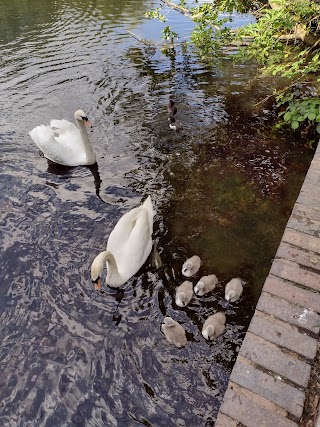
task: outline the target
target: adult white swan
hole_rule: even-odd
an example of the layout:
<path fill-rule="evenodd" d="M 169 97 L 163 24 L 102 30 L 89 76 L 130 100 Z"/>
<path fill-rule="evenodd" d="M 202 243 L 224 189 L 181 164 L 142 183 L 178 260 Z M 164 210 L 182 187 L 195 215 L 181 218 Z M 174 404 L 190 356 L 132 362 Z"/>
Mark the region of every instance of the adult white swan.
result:
<path fill-rule="evenodd" d="M 93 127 L 89 121 L 86 114 L 81 110 L 77 110 L 74 114 L 77 126 L 66 120 L 51 120 L 49 125 L 40 125 L 31 130 L 29 134 L 38 147 L 43 153 L 46 158 L 56 163 L 67 166 L 90 165 L 96 163 L 96 157 L 90 143 L 86 127 Z"/>
<path fill-rule="evenodd" d="M 91 279 L 95 285 L 95 289 L 100 290 L 100 278 L 103 268 L 107 265 L 107 272 L 106 283 L 112 287 L 119 287 L 136 274 L 147 259 L 152 249 L 153 218 L 155 213 L 152 204 L 151 197 L 149 196 L 140 207 L 132 209 L 121 217 L 110 234 L 108 240 L 106 250 L 100 253 L 94 260 L 91 267 Z"/>

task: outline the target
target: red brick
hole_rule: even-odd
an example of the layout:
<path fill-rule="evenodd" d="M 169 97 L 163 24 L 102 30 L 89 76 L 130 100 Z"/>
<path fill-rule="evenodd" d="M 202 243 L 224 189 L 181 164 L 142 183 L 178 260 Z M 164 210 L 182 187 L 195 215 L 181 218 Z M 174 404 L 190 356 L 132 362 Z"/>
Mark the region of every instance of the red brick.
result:
<path fill-rule="evenodd" d="M 302 414 L 305 397 L 304 393 L 300 390 L 292 386 L 277 378 L 276 376 L 267 374 L 251 364 L 248 360 L 240 356 L 239 355 L 229 380 L 255 393 L 280 406 L 297 418 L 300 418 Z"/>
<path fill-rule="evenodd" d="M 316 209 L 320 210 L 320 198 L 315 196 L 315 195 L 312 196 L 303 192 L 301 192 L 298 197 L 297 200 L 297 202 L 313 208 Z"/>
<path fill-rule="evenodd" d="M 315 311 L 304 308 L 278 297 L 279 296 L 272 295 L 266 292 L 262 292 L 257 305 L 257 310 L 268 314 L 284 321 L 290 323 L 308 330 L 317 334 L 319 333 L 320 329 L 320 317 Z"/>
<path fill-rule="evenodd" d="M 276 258 L 283 258 L 289 261 L 295 262 L 300 265 L 320 271 L 320 254 L 318 254 L 298 248 L 300 247 L 293 246 L 283 241 L 280 245 L 276 254 Z M 320 223 L 319 228 L 320 230 Z"/>
<path fill-rule="evenodd" d="M 285 232 L 284 232 L 282 240 L 295 246 L 320 254 L 320 238 L 312 236 L 290 229 L 291 228 L 286 228 Z"/>
<path fill-rule="evenodd" d="M 284 379 L 287 379 L 300 386 L 307 387 L 308 382 L 311 370 L 311 366 L 307 363 L 299 359 L 290 353 L 284 352 L 274 344 L 249 332 L 247 332 L 241 347 L 239 354 L 264 368 L 273 372 L 279 375 Z"/>
<path fill-rule="evenodd" d="M 298 218 L 312 220 L 310 221 L 320 222 L 320 214 L 319 210 L 316 210 L 310 207 L 297 203 L 295 203 L 293 210 L 294 215 Z"/>
<path fill-rule="evenodd" d="M 263 287 L 263 291 L 270 293 L 286 300 L 294 303 L 300 306 L 320 313 L 320 294 L 309 291 L 298 287 L 277 277 L 272 276 L 268 276 Z"/>
<path fill-rule="evenodd" d="M 215 427 L 236 427 L 238 426 L 238 422 L 237 421 L 232 419 L 226 415 L 220 412 L 219 411 L 217 418 L 215 422 Z"/>
<path fill-rule="evenodd" d="M 287 226 L 287 227 L 306 234 L 310 234 L 310 235 L 315 237 L 319 237 L 320 223 L 319 221 L 312 220 L 307 218 L 308 217 L 301 218 L 293 213 L 288 221 Z"/>
<path fill-rule="evenodd" d="M 317 171 L 313 170 L 309 170 L 309 171 L 306 177 L 304 182 L 310 184 L 316 185 L 320 184 L 320 173 Z"/>
<path fill-rule="evenodd" d="M 231 382 L 230 385 L 225 395 L 223 403 L 220 409 L 221 412 L 238 421 L 246 427 L 297 427 L 298 424 L 290 420 L 283 415 L 276 412 L 273 407 L 265 407 L 263 400 L 254 394 Z"/>
<path fill-rule="evenodd" d="M 317 340 L 299 331 L 297 327 L 289 324 L 258 311 L 256 311 L 249 326 L 249 331 L 254 334 L 267 340 L 297 353 L 311 360 L 313 360 L 316 354 L 317 348 Z"/>
<path fill-rule="evenodd" d="M 320 291 L 320 283 L 319 274 L 314 273 L 306 270 L 298 265 L 296 262 L 288 261 L 284 259 L 274 259 L 270 272 L 271 275 L 277 276 L 283 279 L 289 280 L 300 285 L 314 289 Z"/>
<path fill-rule="evenodd" d="M 318 186 L 306 181 L 305 181 L 302 186 L 300 193 L 316 200 L 319 200 L 320 195 L 319 188 Z"/>

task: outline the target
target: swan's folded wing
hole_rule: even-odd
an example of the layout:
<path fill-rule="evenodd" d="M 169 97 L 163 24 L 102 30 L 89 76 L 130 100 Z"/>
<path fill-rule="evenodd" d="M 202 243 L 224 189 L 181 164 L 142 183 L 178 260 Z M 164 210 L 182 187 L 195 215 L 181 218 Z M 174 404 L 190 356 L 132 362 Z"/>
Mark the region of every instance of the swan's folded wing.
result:
<path fill-rule="evenodd" d="M 39 148 L 39 149 L 43 151 L 43 147 L 47 146 L 47 144 L 50 144 L 55 142 L 53 129 L 49 126 L 41 125 L 36 127 L 29 132 L 29 134 L 33 140 Z"/>
<path fill-rule="evenodd" d="M 133 262 L 142 265 L 150 253 L 152 248 L 152 242 L 151 235 L 152 233 L 149 226 L 149 222 L 148 213 L 146 209 L 142 209 L 131 232 L 129 237 L 126 243 L 125 251 L 127 258 L 127 262 L 129 263 Z"/>
<path fill-rule="evenodd" d="M 142 208 L 138 207 L 131 210 L 123 215 L 119 220 L 111 232 L 109 236 L 107 245 L 107 249 L 114 253 L 116 247 L 118 248 L 128 241 L 130 235 L 136 223 L 136 220 Z"/>
<path fill-rule="evenodd" d="M 50 125 L 53 130 L 57 133 L 60 134 L 66 131 L 71 131 L 78 130 L 78 128 L 72 123 L 64 119 L 56 120 L 58 119 L 54 119 L 50 121 Z"/>
<path fill-rule="evenodd" d="M 151 201 L 151 196 L 148 196 L 146 200 L 144 202 L 142 206 L 146 209 L 148 213 L 149 225 L 150 231 L 152 235 L 153 229 L 153 218 L 156 212 L 155 211 L 153 208 L 152 199 Z"/>
<path fill-rule="evenodd" d="M 66 152 L 69 156 L 73 154 L 69 147 L 64 144 L 56 137 L 55 132 L 50 126 L 40 125 L 30 131 L 29 134 L 38 147 L 43 153 L 46 158 L 54 162 L 64 165 L 65 164 L 65 158 Z"/>
<path fill-rule="evenodd" d="M 62 119 L 63 120 L 51 120 L 50 125 L 54 132 L 55 136 L 55 140 L 63 146 L 65 151 L 66 150 L 70 149 L 73 156 L 77 156 L 77 149 L 83 149 L 83 144 L 79 129 L 72 123 L 66 120 Z"/>

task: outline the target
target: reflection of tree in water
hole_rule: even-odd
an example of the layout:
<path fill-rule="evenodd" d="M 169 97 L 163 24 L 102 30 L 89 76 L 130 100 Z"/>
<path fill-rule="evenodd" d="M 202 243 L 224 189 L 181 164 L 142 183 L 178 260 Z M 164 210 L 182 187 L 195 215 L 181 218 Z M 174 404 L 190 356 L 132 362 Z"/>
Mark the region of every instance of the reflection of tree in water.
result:
<path fill-rule="evenodd" d="M 93 19 L 106 19 L 106 25 L 113 24 L 122 23 L 126 15 L 139 21 L 143 20 L 147 2 L 145 0 L 130 2 L 127 0 L 85 0 L 80 2 L 75 0 L 58 0 L 54 2 L 50 1 L 28 0 L 11 0 L 0 3 L 0 40 L 7 42 L 37 29 L 43 33 L 43 29 L 46 23 L 49 24 L 60 19 L 61 13 L 69 13 L 73 17 L 75 13 Z"/>

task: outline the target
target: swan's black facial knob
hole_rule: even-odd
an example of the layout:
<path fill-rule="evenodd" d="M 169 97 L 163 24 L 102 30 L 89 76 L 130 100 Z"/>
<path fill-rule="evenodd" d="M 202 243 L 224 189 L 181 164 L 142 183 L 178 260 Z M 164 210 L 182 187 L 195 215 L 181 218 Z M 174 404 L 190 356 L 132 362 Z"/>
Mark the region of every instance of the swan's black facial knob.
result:
<path fill-rule="evenodd" d="M 87 127 L 91 128 L 94 126 L 89 122 L 88 117 L 84 116 L 81 116 L 82 120 L 83 120 Z"/>
<path fill-rule="evenodd" d="M 101 288 L 101 281 L 99 276 L 96 280 L 92 280 L 92 282 L 96 291 L 97 290 L 99 291 Z"/>

